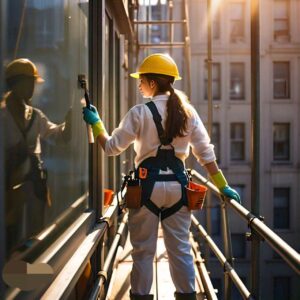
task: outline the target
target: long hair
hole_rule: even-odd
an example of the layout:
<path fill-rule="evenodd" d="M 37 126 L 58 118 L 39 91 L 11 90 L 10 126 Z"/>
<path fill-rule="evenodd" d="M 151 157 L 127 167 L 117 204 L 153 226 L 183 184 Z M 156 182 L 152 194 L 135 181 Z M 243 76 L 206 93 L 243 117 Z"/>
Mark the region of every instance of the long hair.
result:
<path fill-rule="evenodd" d="M 157 93 L 169 93 L 169 97 L 167 103 L 167 117 L 165 127 L 165 134 L 167 139 L 170 140 L 177 137 L 181 137 L 185 136 L 185 132 L 187 131 L 187 123 L 189 115 L 186 105 L 184 105 L 184 101 L 181 96 L 180 98 L 175 91 L 172 85 L 174 82 L 174 77 L 170 76 L 159 74 L 146 73 L 148 74 L 143 74 L 148 82 L 149 83 L 152 79 L 157 85 Z"/>

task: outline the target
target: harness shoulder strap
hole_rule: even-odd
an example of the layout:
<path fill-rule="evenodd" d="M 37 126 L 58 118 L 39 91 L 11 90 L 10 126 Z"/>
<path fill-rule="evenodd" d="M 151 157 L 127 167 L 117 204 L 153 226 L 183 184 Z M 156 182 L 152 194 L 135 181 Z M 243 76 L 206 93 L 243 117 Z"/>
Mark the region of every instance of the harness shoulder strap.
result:
<path fill-rule="evenodd" d="M 26 142 L 26 140 L 27 134 L 31 128 L 33 124 L 36 117 L 36 112 L 32 107 L 32 115 L 30 120 L 26 128 L 24 129 L 21 128 L 19 123 L 18 123 L 14 114 L 10 113 L 14 121 L 23 137 Z"/>
<path fill-rule="evenodd" d="M 152 101 L 150 101 L 146 103 L 146 105 L 150 110 L 152 114 L 157 130 L 160 141 L 162 145 L 167 145 L 171 143 L 172 141 L 172 139 L 170 139 L 165 136 L 165 132 L 163 128 L 161 123 L 162 119 L 154 102 Z"/>

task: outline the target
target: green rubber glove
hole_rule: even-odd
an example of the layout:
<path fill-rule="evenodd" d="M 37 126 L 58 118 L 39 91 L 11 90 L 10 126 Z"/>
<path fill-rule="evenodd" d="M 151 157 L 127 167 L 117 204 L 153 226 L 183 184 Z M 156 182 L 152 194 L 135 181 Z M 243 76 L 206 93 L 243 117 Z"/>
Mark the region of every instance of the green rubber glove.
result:
<path fill-rule="evenodd" d="M 215 174 L 211 176 L 211 178 L 213 182 L 218 188 L 223 195 L 236 201 L 240 204 L 241 204 L 241 201 L 240 196 L 237 191 L 231 188 L 228 184 L 221 170 L 219 170 L 218 173 Z"/>
<path fill-rule="evenodd" d="M 94 137 L 95 138 L 97 138 L 98 135 L 105 132 L 106 131 L 104 125 L 102 121 L 101 120 L 92 125 L 92 129 Z"/>

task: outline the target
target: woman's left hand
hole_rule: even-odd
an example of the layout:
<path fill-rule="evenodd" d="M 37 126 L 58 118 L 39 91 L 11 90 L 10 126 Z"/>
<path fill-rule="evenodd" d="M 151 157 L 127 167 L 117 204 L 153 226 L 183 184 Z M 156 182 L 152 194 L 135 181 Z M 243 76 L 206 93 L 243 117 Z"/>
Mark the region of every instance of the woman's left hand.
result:
<path fill-rule="evenodd" d="M 236 201 L 240 204 L 241 204 L 241 201 L 240 196 L 237 191 L 231 188 L 230 186 L 226 185 L 226 186 L 220 189 L 220 192 L 225 196 L 231 199 L 237 200 Z"/>

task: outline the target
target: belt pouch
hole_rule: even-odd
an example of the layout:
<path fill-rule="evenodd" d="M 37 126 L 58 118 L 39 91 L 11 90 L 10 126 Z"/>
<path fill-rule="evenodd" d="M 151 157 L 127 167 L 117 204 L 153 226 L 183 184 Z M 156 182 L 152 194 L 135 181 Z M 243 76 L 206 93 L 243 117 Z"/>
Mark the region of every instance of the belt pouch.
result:
<path fill-rule="evenodd" d="M 127 190 L 125 195 L 125 199 L 126 207 L 129 208 L 136 209 L 141 207 L 141 198 L 142 190 L 139 179 L 135 179 L 133 180 L 129 180 L 127 184 Z"/>
<path fill-rule="evenodd" d="M 204 202 L 207 189 L 207 187 L 203 185 L 202 185 L 189 181 L 186 187 L 185 186 L 187 196 L 188 204 L 188 209 L 191 210 L 197 210 L 202 209 Z"/>

